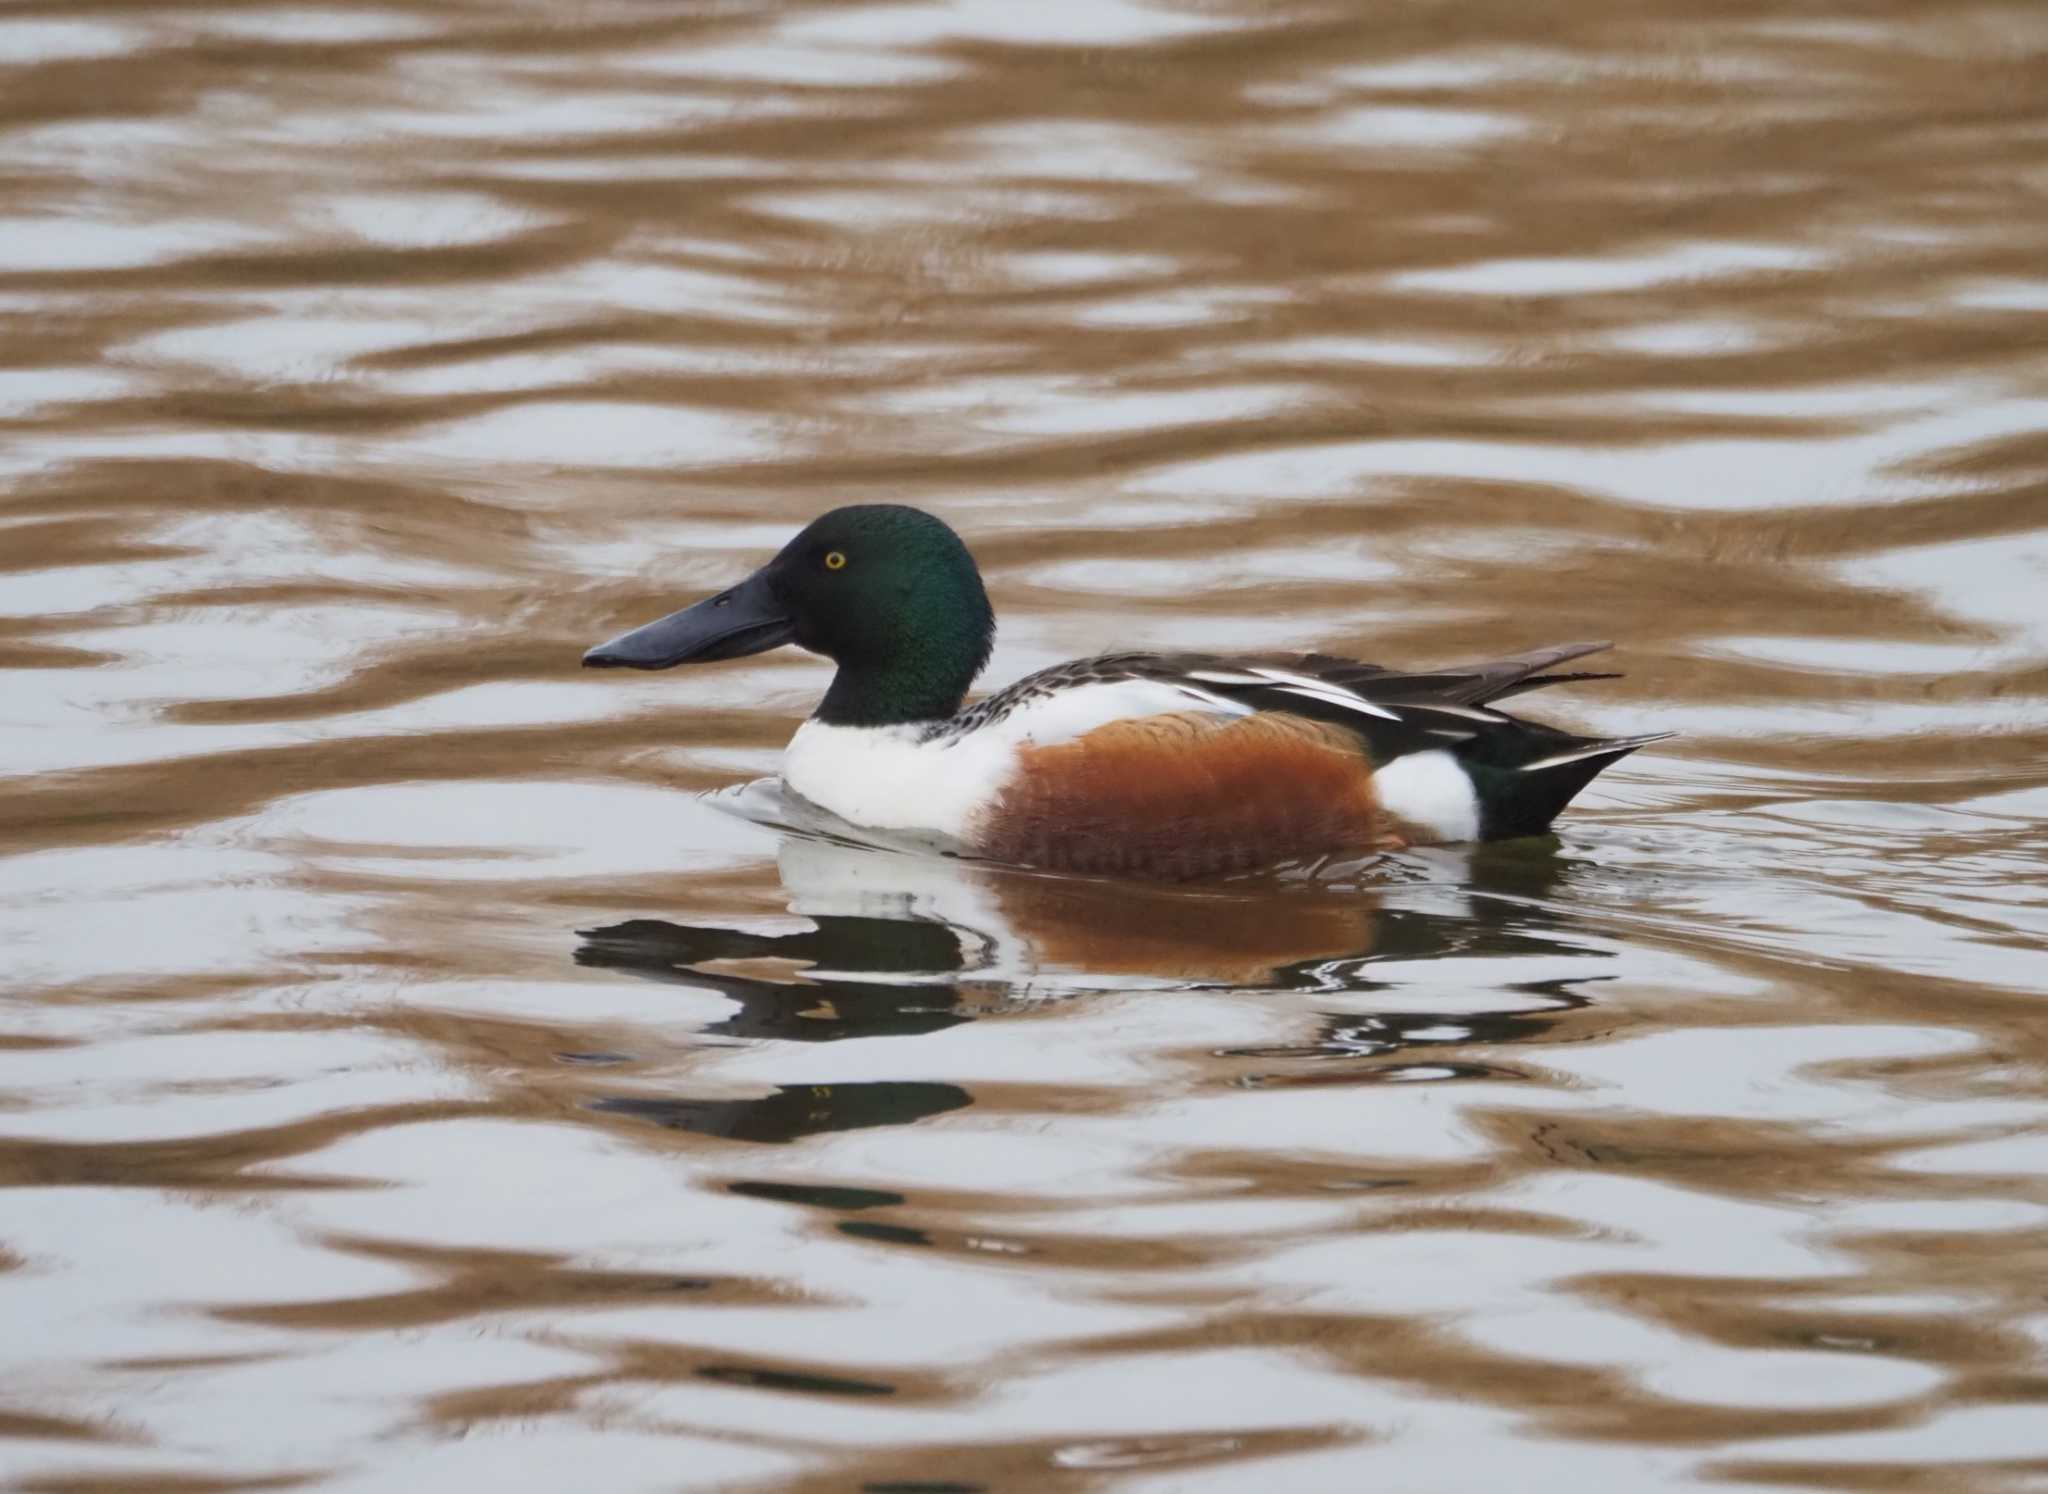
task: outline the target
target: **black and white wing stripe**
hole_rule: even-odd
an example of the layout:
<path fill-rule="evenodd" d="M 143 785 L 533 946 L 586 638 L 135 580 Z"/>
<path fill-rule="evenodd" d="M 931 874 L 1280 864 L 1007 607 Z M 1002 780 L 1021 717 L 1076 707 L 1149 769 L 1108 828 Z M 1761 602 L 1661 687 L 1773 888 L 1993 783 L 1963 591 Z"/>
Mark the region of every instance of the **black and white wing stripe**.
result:
<path fill-rule="evenodd" d="M 931 730 L 933 735 L 957 735 L 989 726 L 1027 705 L 1087 685 L 1138 681 L 1171 687 L 1193 707 L 1208 705 L 1231 711 L 1281 710 L 1357 730 L 1377 760 L 1387 761 L 1410 752 L 1455 745 L 1519 723 L 1488 705 L 1492 700 L 1551 684 L 1610 675 L 1545 673 L 1555 666 L 1608 647 L 1606 643 L 1581 643 L 1539 650 L 1509 658 L 1437 670 L 1405 671 L 1324 655 L 1215 655 L 1130 652 L 1074 660 L 1027 676 Z"/>

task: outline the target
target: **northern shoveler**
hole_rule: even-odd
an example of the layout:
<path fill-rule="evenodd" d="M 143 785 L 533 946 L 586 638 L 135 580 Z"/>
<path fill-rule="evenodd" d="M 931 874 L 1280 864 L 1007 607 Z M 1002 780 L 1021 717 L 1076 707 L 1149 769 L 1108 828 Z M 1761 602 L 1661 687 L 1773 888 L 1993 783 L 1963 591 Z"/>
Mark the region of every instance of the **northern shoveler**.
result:
<path fill-rule="evenodd" d="M 1615 676 L 1551 670 L 1610 645 L 1580 642 L 1474 664 L 1411 673 L 1324 655 L 1107 654 L 1042 669 L 968 707 L 964 697 L 991 654 L 995 621 L 976 563 L 958 536 L 940 519 L 904 505 L 854 505 L 820 516 L 740 585 L 590 649 L 585 666 L 654 669 L 742 657 L 790 643 L 831 658 L 839 667 L 817 711 L 794 733 L 782 772 L 789 790 L 857 827 L 942 838 L 981 858 L 1056 869 L 1184 880 L 1339 852 L 1535 835 L 1602 769 L 1663 734 L 1607 739 L 1578 736 L 1502 714 L 1492 703 L 1544 685 Z"/>

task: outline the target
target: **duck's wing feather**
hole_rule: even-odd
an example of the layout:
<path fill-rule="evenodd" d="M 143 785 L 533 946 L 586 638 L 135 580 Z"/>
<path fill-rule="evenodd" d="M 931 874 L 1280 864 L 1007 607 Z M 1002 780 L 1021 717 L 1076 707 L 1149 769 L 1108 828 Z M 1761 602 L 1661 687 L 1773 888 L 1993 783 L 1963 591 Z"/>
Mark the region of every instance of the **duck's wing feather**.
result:
<path fill-rule="evenodd" d="M 1482 704 L 1556 683 L 1620 677 L 1610 673 L 1578 672 L 1559 674 L 1546 673 L 1557 666 L 1613 647 L 1610 641 L 1596 641 L 1557 645 L 1499 659 L 1421 671 L 1403 671 L 1321 654 L 1295 656 L 1300 667 L 1332 683 L 1352 688 L 1371 698 L 1392 702 L 1403 700 L 1473 705 Z"/>
<path fill-rule="evenodd" d="M 1540 834 L 1570 799 L 1603 769 L 1664 734 L 1621 738 L 1585 737 L 1506 714 L 1494 703 L 1532 689 L 1605 675 L 1556 669 L 1608 645 L 1582 642 L 1444 669 L 1405 671 L 1323 655 L 1111 654 L 1071 662 L 1028 676 L 932 731 L 995 754 L 1004 782 L 1020 761 L 1045 769 L 1020 779 L 1028 792 L 1050 792 L 1064 782 L 1149 796 L 1172 780 L 1173 744 L 1200 751 L 1194 782 L 1238 809 L 1253 805 L 1252 832 L 1299 822 L 1298 812 L 1347 803 L 1344 791 L 1315 783 L 1311 767 L 1328 767 L 1329 751 L 1291 756 L 1268 728 L 1335 737 L 1363 749 L 1349 754 L 1380 813 L 1410 832 L 1446 841 Z M 1118 774 L 1110 761 L 1127 746 L 1145 755 L 1147 766 Z M 1123 829 L 1104 853 L 1121 869 L 1133 843 Z M 1062 819 L 1059 814 L 1032 816 L 1027 807 L 1011 817 L 1012 827 Z M 1080 817 L 1090 823 L 1124 822 L 1099 803 Z M 1305 797 L 1279 803 L 1260 795 L 1306 785 Z M 1255 834 L 1232 832 L 1229 844 L 1253 844 Z M 1256 745 L 1271 752 L 1236 755 L 1235 748 Z M 1176 803 L 1204 802 L 1192 787 Z M 1226 769 L 1251 770 L 1250 787 Z M 1053 769 L 1071 758 L 1074 767 L 1065 777 Z"/>
<path fill-rule="evenodd" d="M 1056 715 L 1056 698 L 1094 686 L 1119 686 L 1118 690 L 1088 692 L 1105 707 L 1128 698 L 1130 716 L 1166 710 L 1212 710 L 1225 715 L 1273 709 L 1345 726 L 1364 736 L 1376 761 L 1469 741 L 1492 728 L 1521 726 L 1514 718 L 1492 708 L 1490 702 L 1552 684 L 1615 676 L 1590 673 L 1553 673 L 1556 666 L 1611 647 L 1607 642 L 1558 645 L 1500 659 L 1412 672 L 1321 654 L 1220 655 L 1193 653 L 1124 652 L 1078 659 L 1035 672 L 987 698 L 937 730 L 956 735 L 1007 720 Z"/>

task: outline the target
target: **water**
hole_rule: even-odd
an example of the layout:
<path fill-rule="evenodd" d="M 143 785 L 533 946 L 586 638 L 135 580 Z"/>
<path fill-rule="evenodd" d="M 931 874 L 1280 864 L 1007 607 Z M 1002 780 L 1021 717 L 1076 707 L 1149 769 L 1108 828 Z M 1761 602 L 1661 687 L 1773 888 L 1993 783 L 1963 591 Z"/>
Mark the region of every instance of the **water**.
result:
<path fill-rule="evenodd" d="M 1213 1490 L 2048 1488 L 2048 891 L 2048 277 L 2048 12 L 2033 4 L 1190 5 L 108 4 L 0 8 L 0 1183 L 0 1477 L 19 1487 Z M 1070 882 L 776 834 L 696 795 L 768 775 L 825 672 L 794 652 L 668 676 L 584 674 L 584 646 L 734 580 L 823 508 L 878 498 L 932 507 L 969 536 L 1003 620 L 991 682 L 1097 647 L 1321 648 L 1410 665 L 1607 636 L 1628 679 L 1543 699 L 1550 720 L 1607 733 L 1684 732 L 1603 777 L 1549 842 L 1408 854 L 1331 879 L 1180 892 Z"/>

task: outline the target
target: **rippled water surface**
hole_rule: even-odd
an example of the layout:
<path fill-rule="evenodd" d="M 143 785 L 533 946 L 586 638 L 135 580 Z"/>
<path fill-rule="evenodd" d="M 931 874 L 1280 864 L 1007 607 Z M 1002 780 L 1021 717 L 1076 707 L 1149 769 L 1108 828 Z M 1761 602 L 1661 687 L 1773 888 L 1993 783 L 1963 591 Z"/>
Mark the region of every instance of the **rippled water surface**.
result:
<path fill-rule="evenodd" d="M 11 0 L 0 7 L 0 1481 L 17 1487 L 1038 1490 L 2048 1489 L 2048 7 L 1902 0 L 1417 3 L 768 4 Z M 667 676 L 583 673 L 582 647 L 735 579 L 826 506 L 881 498 L 934 508 L 969 536 L 1003 619 L 992 681 L 1102 645 L 1326 649 L 1406 665 L 1610 636 L 1627 679 L 1544 698 L 1551 719 L 1610 733 L 1683 732 L 1602 778 L 1549 841 L 1401 855 L 1341 879 L 1167 891 L 1027 876 L 775 833 L 700 795 L 770 773 L 827 667 L 793 652 Z"/>

